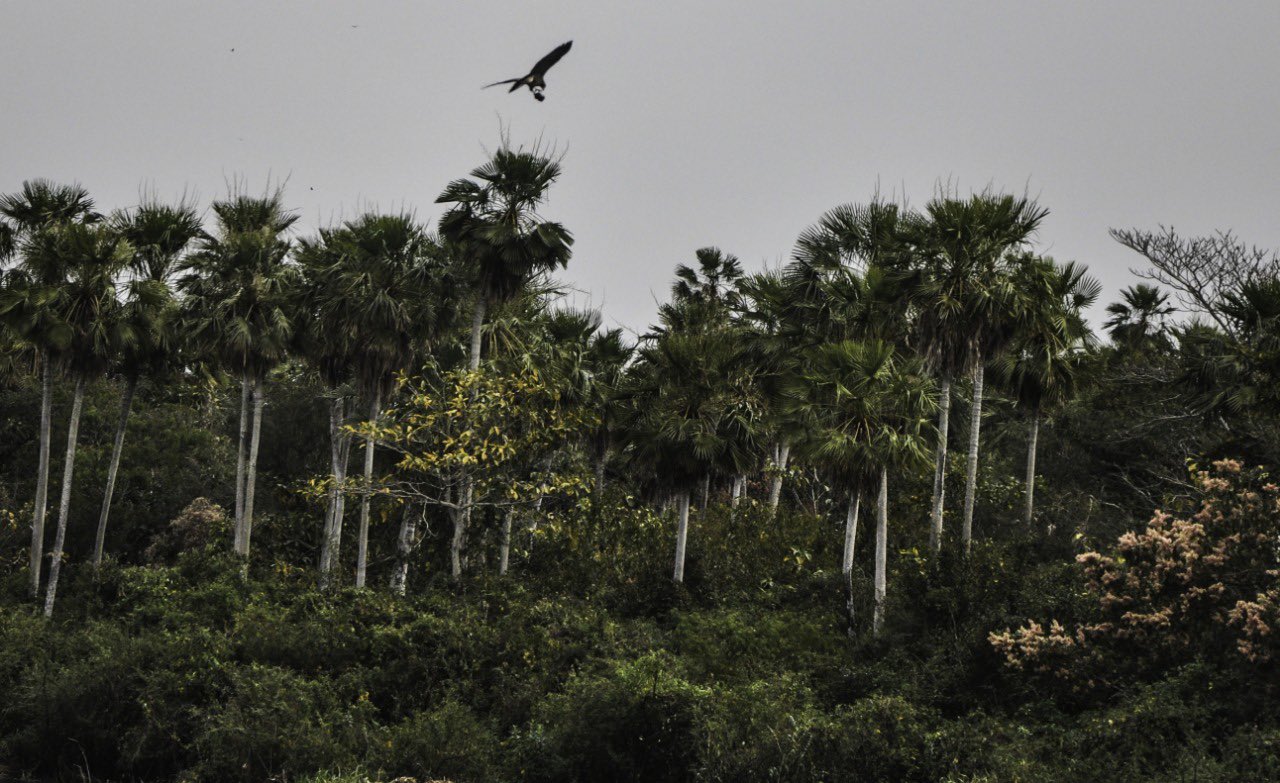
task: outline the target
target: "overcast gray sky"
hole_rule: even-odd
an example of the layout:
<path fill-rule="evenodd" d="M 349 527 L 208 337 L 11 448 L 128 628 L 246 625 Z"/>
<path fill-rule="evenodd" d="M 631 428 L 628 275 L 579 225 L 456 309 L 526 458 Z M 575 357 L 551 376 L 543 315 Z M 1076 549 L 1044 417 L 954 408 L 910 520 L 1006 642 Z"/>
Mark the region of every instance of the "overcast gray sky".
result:
<path fill-rule="evenodd" d="M 368 207 L 409 208 L 433 224 L 441 210 L 431 202 L 446 183 L 481 163 L 505 124 L 516 144 L 542 138 L 567 150 L 563 175 L 544 214 L 564 222 L 576 235 L 575 257 L 562 278 L 582 291 L 575 303 L 602 307 L 608 322 L 643 330 L 670 284 L 673 267 L 711 243 L 737 255 L 751 271 L 786 260 L 797 233 L 837 203 L 868 200 L 877 189 L 921 205 L 947 180 L 964 192 L 987 186 L 1035 195 L 1052 211 L 1039 234 L 1040 248 L 1059 259 L 1084 261 L 1105 284 L 1110 301 L 1140 260 L 1107 238 L 1108 227 L 1172 225 L 1192 234 L 1228 227 L 1253 244 L 1280 247 L 1280 2 L 782 2 L 493 2 L 137 2 L 0 0 L 0 193 L 34 176 L 81 182 L 105 208 L 133 205 L 142 186 L 170 198 L 194 190 L 204 206 L 238 176 L 254 188 L 288 177 L 287 199 L 300 211 L 307 231 Z M 550 73 L 546 103 L 480 85 L 522 74 L 548 50 L 571 38 L 575 47 Z"/>

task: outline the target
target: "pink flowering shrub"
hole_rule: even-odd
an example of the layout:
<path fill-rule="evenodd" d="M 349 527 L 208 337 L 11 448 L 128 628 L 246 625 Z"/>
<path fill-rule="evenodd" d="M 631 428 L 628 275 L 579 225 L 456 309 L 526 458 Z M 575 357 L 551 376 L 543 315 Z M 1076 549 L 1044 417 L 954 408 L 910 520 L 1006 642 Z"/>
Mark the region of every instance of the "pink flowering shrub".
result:
<path fill-rule="evenodd" d="M 1055 619 L 1046 626 L 1032 620 L 1020 628 L 990 634 L 990 641 L 1012 669 L 1064 679 L 1075 688 L 1106 687 L 1138 669 L 1157 669 L 1202 657 L 1218 657 L 1258 665 L 1280 654 L 1276 638 L 1280 623 L 1280 490 L 1259 471 L 1244 471 L 1238 461 L 1220 460 L 1210 470 L 1192 472 L 1197 498 L 1184 513 L 1157 511 L 1144 530 L 1126 533 L 1118 539 L 1113 553 L 1086 552 L 1078 556 L 1096 614 L 1090 620 L 1069 629 Z"/>

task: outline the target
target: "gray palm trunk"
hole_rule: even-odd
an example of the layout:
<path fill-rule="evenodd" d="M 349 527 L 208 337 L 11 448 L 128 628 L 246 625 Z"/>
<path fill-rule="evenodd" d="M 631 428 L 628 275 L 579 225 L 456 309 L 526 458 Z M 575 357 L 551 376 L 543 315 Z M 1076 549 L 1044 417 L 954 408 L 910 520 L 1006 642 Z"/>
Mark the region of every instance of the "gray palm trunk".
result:
<path fill-rule="evenodd" d="M 877 503 L 877 519 L 875 545 L 873 635 L 879 636 L 883 627 L 885 612 L 887 580 L 887 549 L 888 491 L 887 468 L 881 468 L 880 485 Z"/>
<path fill-rule="evenodd" d="M 461 476 L 460 489 L 460 507 L 452 513 L 454 520 L 454 534 L 451 543 L 451 572 L 454 580 L 460 579 L 463 571 L 462 553 L 467 530 L 470 526 L 471 510 L 474 488 L 471 480 L 464 471 Z M 477 299 L 472 319 L 469 352 L 469 369 L 473 372 L 477 371 L 480 365 L 482 344 L 482 329 L 488 301 L 481 294 Z"/>
<path fill-rule="evenodd" d="M 252 385 L 250 375 L 246 372 L 241 379 L 241 398 L 238 440 L 235 509 L 235 520 L 236 542 L 238 547 L 242 520 L 244 511 L 245 468 L 246 466 L 250 408 L 250 400 Z"/>
<path fill-rule="evenodd" d="M 371 495 L 370 489 L 372 484 L 376 439 L 372 432 L 366 437 L 364 469 L 364 491 L 361 496 L 359 533 L 358 538 L 358 549 L 355 582 L 356 588 L 363 588 L 366 582 L 368 539 Z M 369 410 L 369 425 L 375 426 L 380 412 L 381 390 L 374 388 Z"/>
<path fill-rule="evenodd" d="M 851 493 L 846 520 L 844 546 L 842 564 L 842 573 L 845 584 L 846 609 L 849 635 L 853 634 L 854 624 L 853 566 L 859 513 L 861 500 L 861 491 Z"/>
<path fill-rule="evenodd" d="M 973 398 L 971 408 L 971 417 L 966 480 L 966 487 L 962 528 L 962 540 L 964 552 L 969 553 L 972 541 L 972 527 L 976 490 L 983 390 L 983 377 L 984 373 L 981 355 L 976 361 L 973 373 Z"/>
<path fill-rule="evenodd" d="M 252 423 L 247 462 L 245 470 L 244 509 L 236 531 L 236 554 L 243 558 L 245 569 L 249 558 L 255 498 L 257 466 L 259 452 L 264 396 L 261 379 L 254 379 L 251 395 L 252 401 Z"/>
<path fill-rule="evenodd" d="M 860 511 L 861 491 L 851 493 L 848 506 L 846 521 L 842 565 L 842 572 L 846 577 L 851 575 L 853 567 L 858 521 Z"/>
<path fill-rule="evenodd" d="M 106 486 L 95 538 L 93 558 L 93 567 L 95 574 L 99 571 L 104 553 L 106 531 L 120 462 L 127 423 L 138 380 L 136 376 L 131 375 L 126 378 L 125 388 L 122 393 L 120 411 L 107 476 Z"/>
<path fill-rule="evenodd" d="M 330 491 L 320 558 L 320 584 L 323 589 L 331 586 L 333 569 L 339 558 L 342 526 L 345 509 L 345 485 L 347 461 L 347 450 L 345 446 L 349 439 L 341 429 L 345 420 L 345 397 L 335 394 L 330 405 L 331 475 L 333 486 Z"/>
<path fill-rule="evenodd" d="M 742 496 L 745 483 L 745 477 L 740 474 L 734 476 L 731 492 L 731 508 L 735 509 L 739 506 Z"/>
<path fill-rule="evenodd" d="M 769 501 L 770 514 L 775 514 L 780 500 L 783 481 L 783 475 L 786 471 L 791 447 L 790 443 L 783 441 L 776 448 L 776 459 L 775 463 L 778 473 L 772 479 Z"/>
<path fill-rule="evenodd" d="M 943 527 L 943 515 L 945 495 L 945 477 L 947 466 L 947 457 L 949 416 L 951 404 L 951 379 L 949 374 L 944 374 L 940 380 L 939 394 L 938 437 L 935 459 L 934 481 L 930 522 L 930 549 L 935 554 L 941 550 Z"/>
<path fill-rule="evenodd" d="M 82 375 L 77 378 L 68 429 L 67 444 L 64 466 L 59 511 L 55 541 L 50 555 L 51 559 L 45 595 L 44 614 L 46 618 L 52 617 L 60 573 L 69 513 L 79 426 L 85 390 L 86 378 Z"/>
<path fill-rule="evenodd" d="M 514 510 L 511 506 L 505 510 L 500 546 L 499 575 L 504 576 L 507 574 L 509 566 L 509 558 Z"/>
<path fill-rule="evenodd" d="M 690 501 L 690 493 L 687 489 L 680 492 L 678 496 L 678 519 L 677 536 L 673 577 L 673 581 L 679 584 L 683 582 L 687 539 Z"/>
<path fill-rule="evenodd" d="M 32 600 L 39 596 L 44 555 L 45 522 L 47 509 L 51 432 L 52 365 L 49 356 L 42 352 L 41 357 L 42 364 L 41 375 L 42 392 L 37 483 L 32 526 L 32 535 L 30 555 L 30 593 Z"/>
<path fill-rule="evenodd" d="M 405 506 L 397 542 L 397 549 L 396 566 L 393 570 L 390 580 L 390 587 L 393 593 L 400 595 L 404 595 L 406 591 L 410 555 L 412 551 L 416 528 L 417 517 L 414 513 L 414 505 L 408 502 Z"/>
<path fill-rule="evenodd" d="M 1028 444 L 1026 471 L 1026 480 L 1024 522 L 1028 527 L 1032 524 L 1034 513 L 1034 495 L 1036 471 L 1036 463 L 1038 436 L 1040 425 L 1040 412 L 1037 408 L 1032 414 Z"/>
<path fill-rule="evenodd" d="M 487 300 L 481 295 L 477 300 L 473 315 L 471 327 L 469 357 L 469 369 L 474 372 L 479 369 L 481 352 L 481 344 L 482 328 L 486 312 Z"/>
<path fill-rule="evenodd" d="M 708 472 L 703 479 L 701 491 L 700 511 L 700 515 L 705 516 L 709 502 L 711 476 Z"/>

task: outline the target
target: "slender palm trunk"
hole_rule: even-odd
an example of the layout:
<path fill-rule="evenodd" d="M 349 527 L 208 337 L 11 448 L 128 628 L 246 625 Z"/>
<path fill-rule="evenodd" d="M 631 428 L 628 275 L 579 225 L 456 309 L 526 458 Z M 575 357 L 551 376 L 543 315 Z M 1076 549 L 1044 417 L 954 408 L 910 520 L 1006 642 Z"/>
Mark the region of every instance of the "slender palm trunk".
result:
<path fill-rule="evenodd" d="M 95 574 L 99 571 L 104 552 L 106 531 L 120 462 L 127 423 L 137 383 L 137 376 L 129 376 L 122 394 L 120 411 L 108 470 L 106 487 L 96 533 L 93 560 L 93 567 Z"/>
<path fill-rule="evenodd" d="M 372 484 L 375 450 L 375 436 L 371 433 L 366 437 L 364 469 L 364 492 L 361 497 L 358 549 L 355 583 L 356 588 L 363 588 L 366 583 L 368 537 L 371 495 L 370 490 Z M 370 402 L 369 417 L 370 426 L 376 426 L 380 410 L 381 392 L 380 388 L 375 388 Z"/>
<path fill-rule="evenodd" d="M 673 580 L 679 584 L 683 583 L 689 517 L 690 493 L 687 489 L 680 492 L 678 496 L 678 503 L 679 513 Z"/>
<path fill-rule="evenodd" d="M 77 377 L 68 429 L 67 444 L 62 481 L 60 506 L 55 539 L 52 551 L 45 596 L 44 615 L 47 619 L 52 617 L 58 584 L 65 541 L 65 536 L 69 513 L 79 425 L 83 404 L 86 381 L 85 376 L 81 375 Z"/>
<path fill-rule="evenodd" d="M 487 305 L 486 298 L 482 295 L 477 298 L 476 304 L 473 314 L 470 337 L 469 368 L 473 372 L 479 369 L 481 355 L 482 331 Z"/>
<path fill-rule="evenodd" d="M 406 590 L 410 556 L 416 531 L 416 517 L 412 503 L 406 503 L 397 542 L 397 561 L 390 580 L 390 587 L 393 593 L 404 596 Z"/>
<path fill-rule="evenodd" d="M 241 398 L 237 460 L 235 510 L 235 524 L 236 546 L 238 551 L 244 507 L 245 469 L 246 465 L 248 437 L 250 420 L 250 400 L 252 385 L 250 375 L 246 372 L 241 379 Z"/>
<path fill-rule="evenodd" d="M 247 569 L 252 529 L 256 487 L 257 465 L 260 443 L 262 415 L 264 403 L 263 380 L 255 378 L 252 387 L 252 423 L 245 475 L 244 506 L 241 522 L 238 528 L 236 553 L 244 560 L 244 568 Z"/>
<path fill-rule="evenodd" d="M 701 489 L 700 516 L 705 516 L 709 502 L 711 476 L 709 472 L 704 475 Z"/>
<path fill-rule="evenodd" d="M 42 389 L 37 482 L 32 525 L 32 535 L 30 557 L 30 593 L 32 600 L 39 596 L 44 555 L 45 521 L 47 512 L 51 427 L 52 363 L 47 353 L 41 351 L 41 381 Z"/>
<path fill-rule="evenodd" d="M 971 550 L 973 513 L 975 501 L 983 390 L 983 380 L 984 370 L 981 356 L 978 356 L 975 365 L 973 380 L 973 398 L 971 408 L 971 419 L 967 466 L 966 487 L 962 528 L 962 541 L 965 554 Z"/>
<path fill-rule="evenodd" d="M 1031 421 L 1027 453 L 1024 522 L 1028 527 L 1032 524 L 1034 512 L 1034 494 L 1036 471 L 1036 463 L 1038 436 L 1040 425 L 1040 410 L 1033 410 Z"/>
<path fill-rule="evenodd" d="M 775 515 L 780 499 L 783 482 L 783 475 L 786 471 L 791 447 L 790 443 L 783 441 L 776 448 L 776 468 L 778 472 L 772 479 L 769 501 L 770 514 Z"/>
<path fill-rule="evenodd" d="M 951 379 L 949 374 L 944 374 L 940 380 L 939 394 L 938 433 L 930 525 L 930 549 L 935 555 L 940 551 L 942 542 L 945 487 L 945 477 L 947 466 L 947 451 L 951 397 Z"/>
<path fill-rule="evenodd" d="M 856 538 L 861 499 L 861 492 L 857 491 L 850 494 L 846 520 L 844 545 L 842 563 L 842 573 L 847 577 L 852 574 L 855 551 Z"/>
<path fill-rule="evenodd" d="M 881 468 L 880 485 L 877 503 L 877 518 L 875 547 L 873 635 L 879 636 L 883 627 L 885 612 L 887 580 L 887 550 L 888 492 L 887 468 Z"/>
<path fill-rule="evenodd" d="M 853 567 L 858 521 L 861 499 L 861 491 L 851 493 L 846 521 L 844 546 L 842 564 L 842 573 L 845 585 L 846 610 L 849 636 L 854 634 L 855 607 L 853 585 Z"/>
<path fill-rule="evenodd" d="M 745 477 L 740 474 L 734 476 L 731 492 L 731 508 L 735 509 L 739 506 L 742 496 L 745 483 Z"/>
<path fill-rule="evenodd" d="M 509 558 L 514 510 L 511 506 L 505 510 L 500 547 L 499 575 L 504 576 L 507 574 L 509 565 Z"/>
<path fill-rule="evenodd" d="M 339 557 L 345 501 L 346 453 L 344 446 L 347 437 L 342 428 L 345 417 L 345 398 L 336 394 L 330 403 L 331 469 L 332 486 L 329 495 L 329 506 L 326 518 L 320 560 L 320 586 L 327 589 L 332 583 L 332 573 Z"/>

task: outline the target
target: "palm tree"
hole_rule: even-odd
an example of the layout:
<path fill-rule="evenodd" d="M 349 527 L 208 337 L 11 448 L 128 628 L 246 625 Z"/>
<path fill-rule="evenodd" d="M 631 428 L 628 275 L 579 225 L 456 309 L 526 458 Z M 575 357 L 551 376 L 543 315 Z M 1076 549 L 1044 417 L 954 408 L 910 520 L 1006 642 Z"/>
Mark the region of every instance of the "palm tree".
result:
<path fill-rule="evenodd" d="M 807 353 L 803 371 L 792 381 L 788 392 L 793 405 L 812 425 L 807 439 L 801 443 L 801 456 L 826 469 L 849 494 L 842 565 L 851 633 L 854 603 L 852 577 L 857 521 L 862 496 L 871 490 L 879 489 L 875 561 L 875 612 L 872 631 L 878 635 L 883 624 L 886 586 L 888 470 L 906 468 L 927 461 L 926 433 L 936 406 L 933 384 L 927 381 L 917 363 L 900 359 L 892 345 L 879 340 L 837 342 L 818 346 Z"/>
<path fill-rule="evenodd" d="M 1034 516 L 1034 488 L 1038 439 L 1041 422 L 1045 413 L 1075 396 L 1078 387 L 1080 366 L 1086 350 L 1093 347 L 1094 339 L 1082 312 L 1096 300 L 1102 288 L 1097 280 L 1087 275 L 1084 267 L 1073 262 L 1060 265 L 1046 258 L 1033 260 L 1025 266 L 1020 287 L 1031 295 L 1030 314 L 1011 347 L 993 366 L 998 386 L 1010 394 L 1030 415 L 1025 486 L 1024 521 L 1029 527 Z"/>
<path fill-rule="evenodd" d="M 193 342 L 214 354 L 224 367 L 239 376 L 241 384 L 234 551 L 247 561 L 250 549 L 265 378 L 268 371 L 286 357 L 293 330 L 288 307 L 297 270 L 286 262 L 291 244 L 284 236 L 298 218 L 284 209 L 282 192 L 277 190 L 259 198 L 237 193 L 213 205 L 217 233 L 205 237 L 183 266 L 186 273 L 178 283 L 184 294 L 185 325 Z"/>
<path fill-rule="evenodd" d="M 440 219 L 439 232 L 444 240 L 455 245 L 472 268 L 476 282 L 476 299 L 472 317 L 469 357 L 469 368 L 474 371 L 480 367 L 481 333 L 488 305 L 512 298 L 532 277 L 566 266 L 571 255 L 572 235 L 560 223 L 544 220 L 536 210 L 547 198 L 550 187 L 562 173 L 559 162 L 534 150 L 513 149 L 503 146 L 488 162 L 472 171 L 469 179 L 459 179 L 449 184 L 435 201 L 453 205 Z"/>
<path fill-rule="evenodd" d="M 939 422 L 930 533 L 931 548 L 936 553 L 941 547 L 951 384 L 956 375 L 972 372 L 973 387 L 962 540 L 966 552 L 971 542 L 985 365 L 1010 337 L 1009 329 L 1018 310 L 1017 291 L 1008 265 L 1010 251 L 1026 243 L 1048 212 L 1030 199 L 984 192 L 963 199 L 940 197 L 928 202 L 924 214 L 908 216 L 906 236 L 912 251 L 904 269 L 904 297 L 917 314 L 918 339 L 925 359 L 939 378 Z M 889 260 L 902 264 L 902 257 Z"/>
<path fill-rule="evenodd" d="M 75 383 L 72 409 L 70 415 L 57 527 L 45 593 L 44 615 L 51 618 L 55 603 L 69 514 L 80 418 L 87 381 L 104 372 L 114 351 L 130 334 L 130 326 L 120 318 L 121 305 L 117 299 L 117 275 L 128 265 L 133 252 L 127 241 L 109 227 L 73 223 L 37 233 L 28 240 L 24 249 L 24 263 L 39 279 L 49 279 L 64 269 L 68 279 L 59 286 L 51 307 L 66 338 L 66 346 L 60 356 Z"/>
<path fill-rule="evenodd" d="M 470 265 L 476 287 L 469 346 L 469 370 L 478 371 L 481 358 L 481 337 L 488 306 L 514 298 L 532 278 L 566 266 L 571 255 L 572 235 L 561 223 L 542 219 L 537 210 L 546 201 L 550 187 L 562 173 L 559 162 L 535 150 L 511 149 L 504 145 L 483 165 L 473 170 L 469 177 L 451 182 L 435 201 L 452 205 L 439 221 L 439 234 Z M 474 486 L 464 477 L 460 485 L 460 513 L 455 513 L 454 550 L 459 550 L 470 521 Z"/>
<path fill-rule="evenodd" d="M 374 427 L 396 374 L 408 366 L 420 342 L 433 337 L 447 324 L 443 298 L 438 285 L 442 267 L 442 255 L 433 239 L 408 215 L 366 214 L 333 230 L 322 231 L 318 242 L 303 244 L 300 256 L 312 258 L 306 264 L 312 280 L 309 290 L 315 294 L 316 321 L 327 333 L 339 335 L 347 343 L 336 352 L 347 362 L 368 406 L 368 420 Z M 355 585 L 364 588 L 366 581 L 370 493 L 362 492 Z M 342 519 L 336 514 L 325 538 L 328 564 L 336 557 Z M 372 486 L 375 446 L 372 425 L 365 444 L 364 487 Z M 322 580 L 327 560 L 322 552 Z"/>
<path fill-rule="evenodd" d="M 622 425 L 628 456 L 637 470 L 651 472 L 661 490 L 676 492 L 679 508 L 673 581 L 683 582 L 688 528 L 688 514 L 691 488 L 712 472 L 739 474 L 753 458 L 764 404 L 747 348 L 728 330 L 687 334 L 667 333 L 639 349 L 637 360 L 628 370 L 618 397 L 625 403 Z"/>
<path fill-rule="evenodd" d="M 65 334 L 49 321 L 48 305 L 55 287 L 66 279 L 66 269 L 45 269 L 49 276 L 43 279 L 23 272 L 20 278 L 13 278 L 5 310 L 15 330 L 35 347 L 41 374 L 41 415 L 36 494 L 34 504 L 29 570 L 31 598 L 36 598 L 40 590 L 47 507 L 50 450 L 53 361 L 50 352 L 64 341 Z M 78 185 L 59 185 L 43 179 L 24 181 L 20 192 L 0 196 L 0 215 L 11 221 L 5 232 L 5 242 L 10 252 L 24 240 L 64 224 L 96 222 L 100 217 L 94 210 L 94 203 L 85 189 Z"/>
<path fill-rule="evenodd" d="M 1153 285 L 1141 283 L 1121 290 L 1121 301 L 1110 304 L 1105 308 L 1110 317 L 1104 324 L 1115 344 L 1128 349 L 1141 351 L 1165 348 L 1170 346 L 1166 322 L 1167 317 L 1176 310 L 1168 304 L 1169 296 Z"/>
<path fill-rule="evenodd" d="M 112 228 L 130 243 L 134 254 L 129 267 L 134 276 L 127 286 L 128 291 L 122 316 L 128 326 L 129 338 L 120 347 L 118 369 L 124 380 L 120 409 L 95 540 L 93 562 L 95 572 L 99 569 L 104 553 L 105 539 L 127 424 L 138 382 L 142 374 L 159 374 L 170 367 L 177 353 L 177 304 L 169 285 L 181 255 L 190 243 L 203 234 L 200 220 L 193 207 L 185 203 L 170 206 L 149 199 L 130 212 L 113 215 Z"/>

